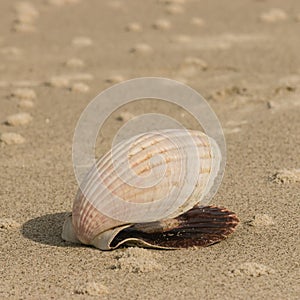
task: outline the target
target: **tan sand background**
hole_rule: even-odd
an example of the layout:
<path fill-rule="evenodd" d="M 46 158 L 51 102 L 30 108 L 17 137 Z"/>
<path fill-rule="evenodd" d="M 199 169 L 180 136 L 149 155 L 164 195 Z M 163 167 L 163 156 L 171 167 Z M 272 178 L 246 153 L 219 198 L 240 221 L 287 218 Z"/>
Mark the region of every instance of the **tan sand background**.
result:
<path fill-rule="evenodd" d="M 300 107 L 300 1 L 292 0 L 170 1 L 146 0 L 109 1 L 95 0 L 41 0 L 23 1 L 0 0 L 0 166 L 0 241 L 1 246 L 0 267 L 0 299 L 87 299 L 95 297 L 99 299 L 300 299 L 299 281 Z M 241 223 L 236 232 L 225 241 L 207 248 L 175 251 L 158 251 L 135 248 L 120 249 L 112 252 L 103 252 L 90 247 L 72 245 L 63 241 L 60 236 L 64 217 L 71 209 L 77 185 L 73 172 L 71 156 L 72 139 L 76 123 L 83 109 L 100 91 L 121 80 L 141 76 L 163 76 L 183 81 L 201 93 L 209 102 L 221 121 L 225 133 L 228 154 L 226 172 L 221 187 L 211 203 L 228 207 L 239 215 Z M 98 150 L 100 154 L 107 150 L 116 131 L 132 115 L 155 111 L 167 113 L 193 128 L 193 121 L 178 109 L 161 107 L 147 101 L 123 109 L 113 116 L 102 133 Z M 26 114 L 11 116 L 21 112 Z"/>

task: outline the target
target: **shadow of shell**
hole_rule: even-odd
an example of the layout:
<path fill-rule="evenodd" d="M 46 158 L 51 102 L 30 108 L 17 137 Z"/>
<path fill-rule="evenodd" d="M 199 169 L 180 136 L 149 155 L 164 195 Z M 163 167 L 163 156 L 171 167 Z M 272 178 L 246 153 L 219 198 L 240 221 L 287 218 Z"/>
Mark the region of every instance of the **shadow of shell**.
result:
<path fill-rule="evenodd" d="M 80 247 L 80 245 L 72 243 L 66 242 L 62 240 L 61 235 L 63 224 L 65 219 L 69 213 L 55 213 L 53 214 L 47 214 L 30 220 L 23 224 L 21 230 L 22 235 L 26 238 L 38 243 L 54 246 L 63 247 Z"/>

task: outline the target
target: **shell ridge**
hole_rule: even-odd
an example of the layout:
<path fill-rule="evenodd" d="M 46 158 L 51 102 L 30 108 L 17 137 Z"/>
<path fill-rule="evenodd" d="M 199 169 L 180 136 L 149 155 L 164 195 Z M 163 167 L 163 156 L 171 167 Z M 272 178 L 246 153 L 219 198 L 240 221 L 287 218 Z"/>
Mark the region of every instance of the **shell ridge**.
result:
<path fill-rule="evenodd" d="M 89 191 L 89 195 L 91 195 L 91 196 L 94 200 L 90 202 L 93 204 L 95 200 L 99 197 L 99 192 L 95 194 L 93 193 L 97 191 L 97 187 L 98 186 L 94 185 L 93 190 Z M 110 182 L 106 183 L 105 184 L 107 188 L 108 186 L 107 193 L 109 197 L 109 192 L 108 190 L 111 185 L 112 184 L 114 179 L 112 178 Z M 111 175 L 108 175 L 100 181 L 104 184 L 105 183 L 103 181 L 108 177 Z M 97 170 L 94 175 L 97 180 Z M 126 170 L 125 168 L 123 171 L 123 175 L 126 171 Z M 110 192 L 112 192 L 115 190 L 110 190 Z M 122 182 L 120 182 L 120 185 L 122 185 Z M 101 196 L 103 197 L 104 195 L 102 194 Z M 105 172 L 105 170 L 101 171 L 104 172 Z M 118 187 L 117 185 L 116 190 Z M 202 145 L 203 144 L 199 145 L 202 146 Z M 86 187 L 85 191 L 87 189 Z M 99 162 L 98 165 L 99 167 Z"/>

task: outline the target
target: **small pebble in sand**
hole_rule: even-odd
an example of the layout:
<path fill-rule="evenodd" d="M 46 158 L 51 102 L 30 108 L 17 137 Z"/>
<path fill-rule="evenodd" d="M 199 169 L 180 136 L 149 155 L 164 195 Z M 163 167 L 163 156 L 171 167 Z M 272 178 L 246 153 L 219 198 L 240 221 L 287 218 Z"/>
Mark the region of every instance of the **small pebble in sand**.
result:
<path fill-rule="evenodd" d="M 134 53 L 145 55 L 150 54 L 154 51 L 153 50 L 151 46 L 147 44 L 143 43 L 139 43 L 132 47 L 130 51 Z"/>
<path fill-rule="evenodd" d="M 185 35 L 178 35 L 174 37 L 171 40 L 172 42 L 184 44 L 186 43 L 190 43 L 192 40 L 193 39 L 189 36 Z"/>
<path fill-rule="evenodd" d="M 53 87 L 68 87 L 70 84 L 70 79 L 66 76 L 54 76 L 50 78 L 50 79 L 46 84 Z"/>
<path fill-rule="evenodd" d="M 285 11 L 281 9 L 276 8 L 272 8 L 272 9 L 265 13 L 261 14 L 260 18 L 263 22 L 272 23 L 285 20 L 287 19 L 287 15 Z"/>
<path fill-rule="evenodd" d="M 94 79 L 94 77 L 92 74 L 86 73 L 76 73 L 72 74 L 69 74 L 51 77 L 49 81 L 46 82 L 47 85 L 54 87 L 63 87 L 70 88 L 71 84 L 70 85 L 71 81 L 90 81 Z M 87 89 L 85 88 L 84 88 L 85 90 Z"/>
<path fill-rule="evenodd" d="M 171 27 L 171 22 L 169 20 L 165 19 L 159 19 L 155 21 L 153 25 L 153 28 L 156 29 L 164 31 L 169 30 Z"/>
<path fill-rule="evenodd" d="M 31 24 L 19 23 L 15 23 L 13 27 L 13 30 L 17 32 L 20 32 L 29 33 L 37 31 L 36 27 L 35 26 Z"/>
<path fill-rule="evenodd" d="M 12 57 L 19 56 L 22 54 L 22 50 L 16 47 L 10 46 L 8 47 L 6 47 L 0 48 L 0 53 L 8 56 L 14 56 Z"/>
<path fill-rule="evenodd" d="M 17 14 L 13 27 L 14 30 L 20 32 L 32 32 L 36 31 L 36 26 L 35 28 L 34 23 L 36 19 L 39 15 L 38 11 L 32 3 L 28 2 L 20 2 L 15 5 L 15 9 Z"/>
<path fill-rule="evenodd" d="M 36 94 L 34 90 L 32 89 L 24 88 L 20 88 L 13 91 L 12 91 L 11 95 L 19 99 L 24 99 L 31 100 L 36 99 Z"/>
<path fill-rule="evenodd" d="M 271 178 L 272 181 L 276 183 L 282 184 L 291 183 L 299 183 L 300 181 L 300 169 L 293 169 L 287 170 L 289 169 L 284 169 L 275 173 Z"/>
<path fill-rule="evenodd" d="M 6 125 L 7 124 L 11 126 L 21 126 L 29 124 L 32 120 L 32 116 L 28 113 L 23 112 L 15 114 L 14 114 L 7 117 L 6 121 Z"/>
<path fill-rule="evenodd" d="M 98 296 L 102 295 L 109 294 L 109 289 L 104 285 L 103 284 L 91 281 L 84 283 L 77 286 L 74 291 L 75 294 L 85 295 L 92 296 Z"/>
<path fill-rule="evenodd" d="M 196 26 L 201 27 L 205 25 L 205 21 L 201 18 L 197 17 L 193 17 L 190 22 L 191 22 L 191 24 Z"/>
<path fill-rule="evenodd" d="M 275 272 L 276 271 L 267 266 L 253 262 L 246 262 L 242 264 L 231 270 L 230 271 L 228 275 L 231 277 L 244 276 L 254 277 L 258 277 L 266 275 L 274 274 Z"/>
<path fill-rule="evenodd" d="M 125 122 L 127 122 L 135 117 L 135 115 L 130 112 L 126 111 L 122 112 L 116 117 L 117 122 L 118 121 Z"/>
<path fill-rule="evenodd" d="M 83 60 L 76 58 L 72 58 L 68 59 L 65 63 L 66 66 L 72 68 L 79 68 L 84 66 L 85 64 Z"/>
<path fill-rule="evenodd" d="M 272 217 L 266 214 L 256 214 L 250 221 L 246 222 L 247 224 L 247 225 L 255 227 L 262 227 L 274 225 L 275 223 Z"/>
<path fill-rule="evenodd" d="M 24 24 L 33 24 L 35 20 L 35 17 L 32 16 L 28 14 L 20 14 L 19 16 L 18 14 L 15 20 L 15 23 Z"/>
<path fill-rule="evenodd" d="M 20 227 L 20 224 L 12 219 L 10 218 L 1 218 L 0 221 L 0 230 L 6 230 L 18 228 Z"/>
<path fill-rule="evenodd" d="M 132 273 L 145 273 L 150 272 L 159 271 L 163 269 L 162 265 L 156 262 L 155 257 L 158 255 L 145 249 L 139 248 L 127 248 L 124 252 L 120 253 L 116 256 L 117 262 L 111 266 L 112 269 L 121 270 Z"/>
<path fill-rule="evenodd" d="M 84 83 L 74 83 L 73 85 L 72 83 L 70 90 L 71 88 L 71 91 L 83 93 L 85 93 L 89 92 L 90 89 L 88 85 Z"/>
<path fill-rule="evenodd" d="M 25 109 L 28 108 L 33 108 L 35 105 L 33 101 L 29 100 L 22 100 L 18 103 L 18 107 Z"/>
<path fill-rule="evenodd" d="M 133 32 L 142 32 L 143 30 L 141 25 L 137 22 L 131 22 L 127 24 L 125 29 L 128 31 Z"/>
<path fill-rule="evenodd" d="M 183 7 L 177 4 L 171 4 L 167 6 L 165 10 L 166 12 L 167 13 L 171 15 L 175 15 L 184 13 L 184 11 Z"/>
<path fill-rule="evenodd" d="M 2 133 L 0 137 L 0 141 L 8 145 L 17 144 L 21 144 L 25 142 L 25 138 L 22 136 L 20 134 L 11 132 L 6 132 L 8 133 Z M 4 219 L 0 220 L 0 228 L 1 226 L 1 221 L 4 221 L 2 220 Z"/>
<path fill-rule="evenodd" d="M 35 18 L 39 16 L 39 12 L 31 2 L 21 1 L 23 2 L 17 2 L 19 3 L 15 4 L 15 10 L 18 15 L 27 15 L 32 17 Z"/>
<path fill-rule="evenodd" d="M 93 43 L 93 41 L 88 37 L 80 36 L 82 37 L 75 37 L 72 41 L 72 45 L 76 47 L 88 47 L 92 45 Z"/>
<path fill-rule="evenodd" d="M 125 80 L 125 78 L 121 75 L 113 75 L 109 77 L 105 80 L 107 83 L 111 83 L 113 84 L 121 82 Z"/>

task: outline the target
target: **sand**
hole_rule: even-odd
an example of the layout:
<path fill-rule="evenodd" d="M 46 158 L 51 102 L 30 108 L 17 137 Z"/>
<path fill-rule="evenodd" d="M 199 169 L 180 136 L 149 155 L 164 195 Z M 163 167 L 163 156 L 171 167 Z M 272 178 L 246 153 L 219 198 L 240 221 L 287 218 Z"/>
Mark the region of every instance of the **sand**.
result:
<path fill-rule="evenodd" d="M 1 188 L 0 193 L 0 299 L 7 299 L 144 299 L 298 299 L 300 294 L 299 281 L 299 249 L 300 87 L 300 55 L 299 23 L 300 5 L 299 0 L 165 1 L 150 0 L 146 1 L 135 0 L 121 1 L 77 0 L 22 1 L 0 0 L 0 134 L 3 138 L 0 143 Z M 224 129 L 227 145 L 227 166 L 221 187 L 210 203 L 227 207 L 236 212 L 241 222 L 235 233 L 225 241 L 207 248 L 172 251 L 158 251 L 136 248 L 125 248 L 106 253 L 91 247 L 74 245 L 64 242 L 60 236 L 64 218 L 71 209 L 77 186 L 72 167 L 72 140 L 76 123 L 87 104 L 104 89 L 121 80 L 141 76 L 160 76 L 177 79 L 191 86 L 204 96 L 216 113 Z M 102 130 L 97 149 L 99 156 L 108 150 L 115 133 L 130 117 L 146 112 L 167 113 L 189 128 L 194 128 L 196 122 L 182 109 L 145 100 L 117 111 Z M 34 105 L 20 105 L 20 100 L 31 101 Z M 14 115 L 16 123 L 9 125 L 6 121 Z"/>

